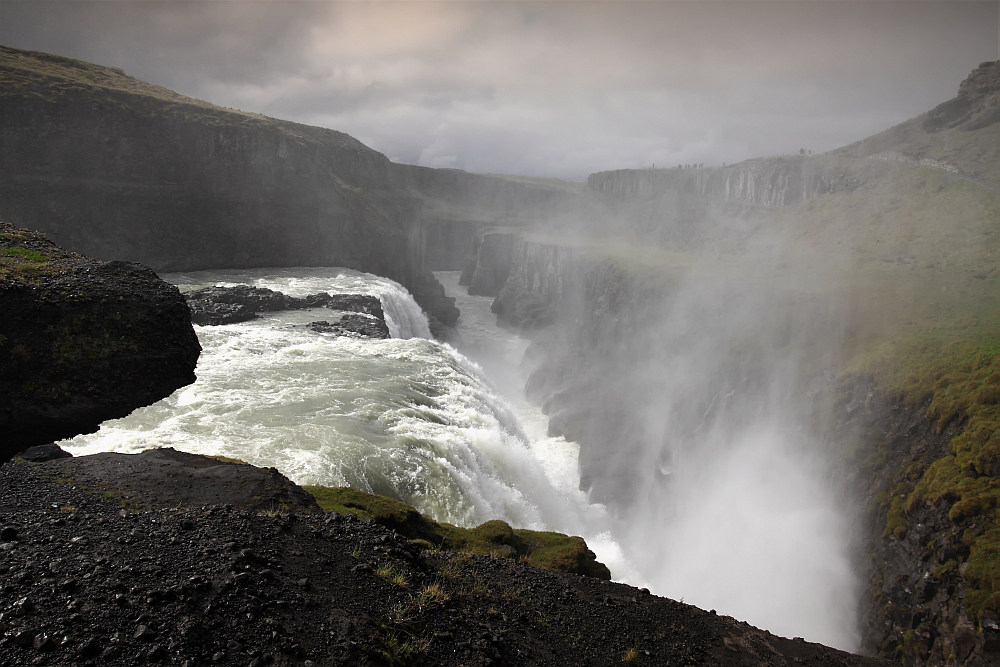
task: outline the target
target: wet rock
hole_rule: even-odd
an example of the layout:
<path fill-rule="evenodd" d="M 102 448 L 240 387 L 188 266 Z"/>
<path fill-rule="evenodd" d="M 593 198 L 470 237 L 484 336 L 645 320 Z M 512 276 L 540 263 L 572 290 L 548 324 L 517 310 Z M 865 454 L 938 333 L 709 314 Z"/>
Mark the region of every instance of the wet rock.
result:
<path fill-rule="evenodd" d="M 38 633 L 33 639 L 32 646 L 36 651 L 43 652 L 47 652 L 56 648 L 56 644 L 50 636 L 46 633 Z"/>
<path fill-rule="evenodd" d="M 86 657 L 93 657 L 99 654 L 101 650 L 101 645 L 97 638 L 92 637 L 88 639 L 78 647 L 76 653 L 81 656 Z"/>
<path fill-rule="evenodd" d="M 23 628 L 25 629 L 16 630 L 12 635 L 15 643 L 22 648 L 26 648 L 31 647 L 38 632 L 37 630 L 29 628 Z"/>
<path fill-rule="evenodd" d="M 307 326 L 318 332 L 378 338 L 389 338 L 384 313 L 379 298 L 371 295 L 318 293 L 299 298 L 289 296 L 277 291 L 245 285 L 230 287 L 211 287 L 189 292 L 184 295 L 192 314 L 192 322 L 201 325 L 219 325 L 236 323 L 255 319 L 260 312 L 274 312 L 325 307 L 329 309 L 346 313 L 334 324 L 324 321 L 314 322 Z"/>
<path fill-rule="evenodd" d="M 307 325 L 309 329 L 317 333 L 328 334 L 358 338 L 385 339 L 390 338 L 390 332 L 384 320 L 362 314 L 345 314 L 336 322 L 332 323 L 325 320 L 312 322 Z"/>

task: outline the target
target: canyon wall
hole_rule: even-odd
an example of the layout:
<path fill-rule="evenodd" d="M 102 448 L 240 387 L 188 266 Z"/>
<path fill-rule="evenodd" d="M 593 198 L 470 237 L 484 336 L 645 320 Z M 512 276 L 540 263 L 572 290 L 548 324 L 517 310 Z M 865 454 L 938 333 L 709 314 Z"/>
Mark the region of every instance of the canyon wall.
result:
<path fill-rule="evenodd" d="M 595 173 L 588 177 L 588 190 L 618 200 L 650 199 L 664 196 L 691 197 L 706 203 L 726 205 L 731 211 L 743 207 L 783 207 L 824 194 L 850 192 L 861 186 L 865 181 L 864 175 L 857 173 L 860 162 L 853 159 L 828 156 L 796 155 L 754 159 L 723 167 L 653 169 L 628 169 Z"/>
<path fill-rule="evenodd" d="M 499 223 L 517 225 L 558 205 L 571 194 L 543 183 L 395 164 L 344 133 L 217 107 L 132 78 L 116 70 L 46 54 L 0 47 L 0 219 L 44 232 L 64 247 L 101 259 L 139 261 L 159 271 L 278 266 L 343 266 L 393 278 L 407 287 L 425 310 L 449 325 L 459 314 L 429 271 L 453 267 L 470 253 L 473 236 L 485 226 Z"/>

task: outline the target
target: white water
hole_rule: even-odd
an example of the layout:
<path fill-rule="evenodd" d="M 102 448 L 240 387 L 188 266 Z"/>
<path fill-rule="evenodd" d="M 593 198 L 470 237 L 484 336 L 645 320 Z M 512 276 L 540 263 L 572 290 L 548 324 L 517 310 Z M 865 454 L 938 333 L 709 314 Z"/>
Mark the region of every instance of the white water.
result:
<path fill-rule="evenodd" d="M 543 438 L 531 438 L 520 422 L 518 412 L 500 396 L 481 368 L 452 347 L 430 340 L 426 319 L 405 289 L 389 280 L 348 270 L 313 268 L 199 272 L 163 276 L 186 290 L 217 284 L 251 284 L 298 296 L 320 292 L 376 294 L 381 300 L 393 339 L 363 340 L 314 333 L 303 324 L 330 317 L 329 309 L 269 313 L 252 322 L 216 327 L 195 327 L 203 348 L 197 370 L 198 382 L 123 419 L 105 422 L 98 433 L 76 437 L 61 444 L 76 455 L 107 451 L 132 453 L 155 447 L 173 447 L 187 452 L 234 457 L 260 466 L 274 466 L 299 484 L 345 485 L 402 499 L 438 520 L 469 526 L 497 517 L 519 527 L 583 534 L 615 565 L 614 545 L 594 533 L 606 516 L 601 507 L 588 506 L 577 487 L 575 452 L 565 441 L 544 438 L 544 425 L 529 423 L 531 429 L 542 428 Z M 511 353 L 523 352 L 524 343 L 507 334 Z"/>
<path fill-rule="evenodd" d="M 582 535 L 617 579 L 745 619 L 776 632 L 853 648 L 850 573 L 842 553 L 843 518 L 833 512 L 818 473 L 792 444 L 798 436 L 772 424 L 737 435 L 723 431 L 702 443 L 705 457 L 690 457 L 668 487 L 648 486 L 649 499 L 627 517 L 612 520 L 602 506 L 590 505 L 579 487 L 578 446 L 564 439 L 547 437 L 547 417 L 523 399 L 524 373 L 520 366 L 528 341 L 496 326 L 489 298 L 468 296 L 457 284 L 457 271 L 437 274 L 461 310 L 458 349 L 428 339 L 427 321 L 403 287 L 379 277 L 338 269 L 284 269 L 165 275 L 185 290 L 209 285 L 248 283 L 298 296 L 324 291 L 374 294 L 381 298 L 393 339 L 376 341 L 317 334 L 301 325 L 330 317 L 327 309 L 266 314 L 256 321 L 220 327 L 196 327 L 203 349 L 194 384 L 126 418 L 105 423 L 99 432 L 61 443 L 76 455 L 101 451 L 136 452 L 163 445 L 197 453 L 228 456 L 276 468 L 300 484 L 345 485 L 402 499 L 436 519 L 468 527 L 498 517 L 516 526 Z M 705 361 L 687 349 L 674 366 L 651 365 L 651 373 L 668 366 L 677 383 L 690 375 L 681 367 Z"/>

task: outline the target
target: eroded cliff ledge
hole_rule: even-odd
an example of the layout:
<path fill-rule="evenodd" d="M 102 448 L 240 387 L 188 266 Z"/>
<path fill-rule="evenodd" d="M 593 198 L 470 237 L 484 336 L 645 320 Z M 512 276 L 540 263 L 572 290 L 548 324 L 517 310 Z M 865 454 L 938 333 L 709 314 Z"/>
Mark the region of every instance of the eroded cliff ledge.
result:
<path fill-rule="evenodd" d="M 135 409 L 153 403 L 195 380 L 194 370 L 201 349 L 191 323 L 190 313 L 180 292 L 143 265 L 117 261 L 104 263 L 62 250 L 41 235 L 0 222 L 0 433 L 0 462 L 28 447 L 97 430 L 101 421 L 123 417 Z"/>

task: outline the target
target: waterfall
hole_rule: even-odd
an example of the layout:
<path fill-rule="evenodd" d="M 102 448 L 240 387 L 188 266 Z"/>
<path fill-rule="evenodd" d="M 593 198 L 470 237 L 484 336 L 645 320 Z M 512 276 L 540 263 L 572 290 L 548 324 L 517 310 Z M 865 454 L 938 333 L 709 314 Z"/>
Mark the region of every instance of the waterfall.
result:
<path fill-rule="evenodd" d="M 503 519 L 519 527 L 582 533 L 586 523 L 580 497 L 566 497 L 550 483 L 514 411 L 478 366 L 452 347 L 429 339 L 427 321 L 410 294 L 399 284 L 377 276 L 341 269 L 263 269 L 244 271 L 210 271 L 165 276 L 184 290 L 211 284 L 251 284 L 298 296 L 320 292 L 373 294 L 380 298 L 393 339 L 367 340 L 316 334 L 303 325 L 322 317 L 324 309 L 264 313 L 258 320 L 219 327 L 195 327 L 204 349 L 197 368 L 198 382 L 125 418 L 104 423 L 99 432 L 74 438 L 62 444 L 75 455 L 107 451 L 132 453 L 163 445 L 194 453 L 229 456 L 262 466 L 274 466 L 298 483 L 352 487 L 400 499 L 437 520 L 470 527 L 491 519 Z"/>

